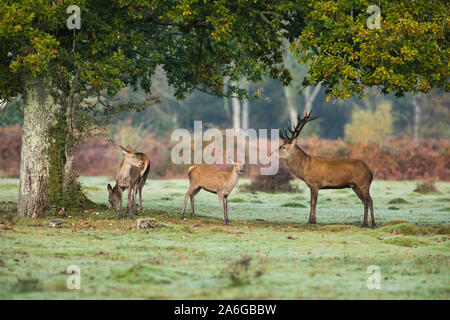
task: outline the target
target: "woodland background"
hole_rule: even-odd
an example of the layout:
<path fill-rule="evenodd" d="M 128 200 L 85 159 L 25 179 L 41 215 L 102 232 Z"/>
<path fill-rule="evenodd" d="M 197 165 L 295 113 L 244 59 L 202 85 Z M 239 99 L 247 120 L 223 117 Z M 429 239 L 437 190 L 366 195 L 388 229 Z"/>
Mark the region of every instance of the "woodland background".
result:
<path fill-rule="evenodd" d="M 392 95 L 380 96 L 374 88 L 366 99 L 353 98 L 342 102 L 327 102 L 323 87 L 313 87 L 297 95 L 301 80 L 305 73 L 304 68 L 291 63 L 291 69 L 295 80 L 291 86 L 285 87 L 279 82 L 268 79 L 256 84 L 238 83 L 239 87 L 248 89 L 260 96 L 249 101 L 230 98 L 220 98 L 197 91 L 181 101 L 175 98 L 161 70 L 156 74 L 152 90 L 161 100 L 138 113 L 124 112 L 117 114 L 105 130 L 79 147 L 76 156 L 75 167 L 78 174 L 89 176 L 113 176 L 121 155 L 115 144 L 130 144 L 134 149 L 147 153 L 152 161 L 152 178 L 185 177 L 187 165 L 175 166 L 170 160 L 170 133 L 177 128 L 186 128 L 192 130 L 194 120 L 202 120 L 204 130 L 213 127 L 221 129 L 232 128 L 284 128 L 296 113 L 312 108 L 314 115 L 320 115 L 319 119 L 309 124 L 302 134 L 301 145 L 312 155 L 362 158 L 372 166 L 376 179 L 397 180 L 413 180 L 418 179 L 450 181 L 450 103 L 449 94 L 436 90 L 427 95 L 410 95 L 399 99 Z M 0 177 L 15 177 L 19 176 L 21 141 L 22 103 L 20 99 L 13 107 L 8 108 L 0 122 Z M 146 99 L 143 91 L 124 88 L 116 98 L 125 101 Z M 245 172 L 247 176 L 255 176 L 258 171 L 255 165 Z"/>

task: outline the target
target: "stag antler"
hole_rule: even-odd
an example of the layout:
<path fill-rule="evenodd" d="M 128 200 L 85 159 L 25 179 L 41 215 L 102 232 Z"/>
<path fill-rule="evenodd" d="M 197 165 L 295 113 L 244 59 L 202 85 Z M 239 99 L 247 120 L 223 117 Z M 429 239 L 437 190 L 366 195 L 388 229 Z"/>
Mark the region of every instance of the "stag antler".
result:
<path fill-rule="evenodd" d="M 303 118 L 300 117 L 300 114 L 298 114 L 297 119 L 297 123 L 293 130 L 292 130 L 290 125 L 288 122 L 288 129 L 291 134 L 290 138 L 286 131 L 281 131 L 280 129 L 280 138 L 284 140 L 286 142 L 291 142 L 298 137 L 298 136 L 303 128 L 306 124 L 308 122 L 318 118 L 318 116 L 311 116 L 312 111 L 308 112 L 310 113 L 305 112 L 305 114 Z"/>

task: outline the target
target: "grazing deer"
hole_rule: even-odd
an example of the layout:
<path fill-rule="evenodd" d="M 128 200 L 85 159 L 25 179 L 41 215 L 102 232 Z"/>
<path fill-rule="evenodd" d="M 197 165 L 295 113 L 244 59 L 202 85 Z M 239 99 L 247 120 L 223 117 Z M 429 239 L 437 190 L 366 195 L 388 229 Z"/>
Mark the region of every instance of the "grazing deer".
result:
<path fill-rule="evenodd" d="M 140 202 L 140 207 L 142 211 L 142 189 L 145 184 L 150 168 L 150 160 L 144 153 L 135 153 L 131 151 L 131 147 L 128 145 L 126 149 L 120 146 L 124 153 L 124 157 L 116 172 L 116 184 L 113 189 L 109 183 L 107 187 L 109 195 L 109 201 L 114 209 L 119 211 L 119 218 L 121 218 L 123 196 L 122 195 L 123 191 L 128 188 L 128 197 L 127 210 L 132 220 L 132 212 L 133 210 L 137 215 L 136 194 L 139 190 Z"/>
<path fill-rule="evenodd" d="M 191 217 L 195 218 L 194 207 L 194 196 L 202 189 L 203 189 L 209 192 L 217 194 L 222 208 L 223 217 L 223 221 L 226 226 L 228 224 L 227 201 L 229 195 L 239 180 L 239 176 L 243 174 L 243 164 L 239 162 L 233 162 L 233 172 L 219 171 L 212 169 L 209 165 L 203 164 L 194 165 L 189 168 L 188 173 L 190 185 L 185 197 L 184 204 L 181 214 L 181 219 L 184 219 L 184 215 L 187 202 L 189 197 L 191 204 Z"/>
<path fill-rule="evenodd" d="M 298 122 L 293 131 L 288 124 L 290 134 L 280 131 L 280 137 L 282 140 L 282 144 L 274 155 L 286 160 L 290 172 L 305 182 L 310 189 L 311 194 L 309 223 L 312 224 L 316 223 L 316 206 L 319 189 L 333 189 L 352 188 L 364 205 L 364 221 L 363 226 L 368 226 L 368 208 L 370 208 L 372 224 L 372 228 L 376 226 L 373 209 L 373 202 L 369 192 L 371 183 L 373 178 L 373 174 L 370 168 L 364 161 L 357 159 L 334 159 L 310 156 L 297 145 L 298 136 L 306 123 L 317 118 L 311 116 L 311 111 L 302 118 L 298 115 Z"/>

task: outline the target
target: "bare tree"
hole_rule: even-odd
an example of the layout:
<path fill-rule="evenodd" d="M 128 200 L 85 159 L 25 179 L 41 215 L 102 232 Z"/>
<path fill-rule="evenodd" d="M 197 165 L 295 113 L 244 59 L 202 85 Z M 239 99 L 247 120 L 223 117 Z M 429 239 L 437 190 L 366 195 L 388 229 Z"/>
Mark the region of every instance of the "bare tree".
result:
<path fill-rule="evenodd" d="M 412 104 L 414 108 L 414 113 L 413 134 L 413 138 L 416 142 L 419 138 L 419 133 L 422 117 L 421 98 L 421 94 L 417 94 L 412 97 Z"/>
<path fill-rule="evenodd" d="M 295 106 L 295 100 L 291 92 L 291 88 L 287 86 L 284 86 L 283 88 L 286 101 L 286 105 L 288 110 L 290 121 L 294 124 L 296 120 L 297 114 L 297 110 Z"/>
<path fill-rule="evenodd" d="M 310 86 L 306 88 L 304 98 L 305 96 L 305 112 L 308 113 L 312 110 L 312 105 L 317 96 L 317 95 L 320 91 L 321 87 L 321 83 L 320 83 L 312 89 L 311 88 Z"/>
<path fill-rule="evenodd" d="M 290 120 L 293 125 L 295 125 L 297 120 L 297 115 L 299 111 L 295 104 L 295 93 L 292 92 L 293 88 L 288 86 L 289 87 L 284 87 L 284 94 L 286 99 L 286 103 L 289 115 Z M 309 86 L 304 89 L 301 94 L 301 97 L 304 97 L 304 103 L 301 104 L 305 106 L 304 111 L 309 113 L 312 109 L 313 103 L 321 89 L 321 82 L 317 86 L 313 87 Z"/>
<path fill-rule="evenodd" d="M 245 96 L 242 101 L 242 129 L 245 130 L 249 129 L 249 102 L 247 98 Z M 244 87 L 247 91 L 248 92 L 250 85 L 249 87 L 249 83 L 244 83 Z"/>
<path fill-rule="evenodd" d="M 224 96 L 223 99 L 224 107 L 225 111 L 228 116 L 230 115 L 229 105 L 229 101 L 228 97 Z M 227 92 L 228 88 L 228 83 L 229 81 L 228 77 L 225 77 L 224 80 L 224 92 Z"/>
<path fill-rule="evenodd" d="M 297 60 L 287 49 L 284 54 L 284 59 L 292 74 L 294 78 L 291 85 L 283 88 L 286 101 L 286 105 L 290 120 L 293 125 L 295 125 L 297 120 L 297 115 L 299 111 L 297 106 L 295 102 L 297 93 L 305 99 L 300 104 L 305 106 L 305 112 L 309 112 L 312 110 L 313 104 L 316 98 L 322 87 L 320 82 L 317 86 L 309 86 L 301 90 L 301 93 L 295 89 L 301 87 L 303 80 L 307 74 L 308 69 L 307 65 L 301 65 L 297 63 Z M 285 45 L 288 46 L 287 42 Z"/>
<path fill-rule="evenodd" d="M 240 123 L 240 102 L 237 96 L 233 95 L 232 99 L 232 105 L 233 125 L 233 129 L 237 130 L 241 128 Z M 237 88 L 237 83 L 233 81 L 231 82 L 231 86 L 236 86 Z"/>

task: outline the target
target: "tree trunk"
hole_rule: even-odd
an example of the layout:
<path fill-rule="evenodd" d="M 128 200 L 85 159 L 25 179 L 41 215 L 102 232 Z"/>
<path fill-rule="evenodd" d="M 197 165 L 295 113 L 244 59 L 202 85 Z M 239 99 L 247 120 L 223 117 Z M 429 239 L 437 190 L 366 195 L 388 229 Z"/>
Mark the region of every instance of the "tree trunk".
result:
<path fill-rule="evenodd" d="M 75 150 L 76 149 L 71 146 L 67 146 L 66 153 L 66 162 L 64 166 L 64 173 L 63 186 L 64 190 L 67 190 L 70 185 L 74 180 L 73 178 L 74 176 L 73 166 L 75 157 Z"/>
<path fill-rule="evenodd" d="M 412 97 L 412 103 L 414 107 L 414 120 L 413 133 L 413 137 L 416 142 L 419 140 L 419 133 L 422 115 L 420 103 L 420 95 L 416 95 Z"/>
<path fill-rule="evenodd" d="M 56 108 L 53 98 L 50 96 L 47 85 L 43 82 L 39 81 L 35 81 L 28 84 L 24 97 L 24 117 L 22 139 L 19 198 L 18 207 L 18 215 L 24 217 L 31 217 L 35 218 L 40 216 L 44 213 L 47 202 L 48 179 L 49 169 L 49 161 L 47 152 L 50 143 L 48 129 L 54 122 L 54 115 Z"/>
<path fill-rule="evenodd" d="M 249 129 L 249 103 L 248 99 L 244 97 L 242 101 L 242 129 L 245 130 Z M 247 95 L 250 87 L 250 85 L 248 82 L 244 82 L 243 86 L 247 91 Z"/>
<path fill-rule="evenodd" d="M 74 92 L 75 86 L 72 82 L 72 89 L 69 96 L 68 101 L 66 113 L 66 119 L 67 131 L 65 145 L 65 160 L 63 178 L 63 189 L 65 192 L 73 181 L 73 166 L 75 155 L 75 148 L 76 150 L 75 141 L 73 124 L 74 104 Z"/>
<path fill-rule="evenodd" d="M 249 127 L 249 103 L 248 99 L 244 98 L 242 104 L 242 128 L 243 130 L 247 130 Z"/>
<path fill-rule="evenodd" d="M 240 117 L 241 119 L 240 112 L 240 102 L 238 98 L 236 97 L 232 97 L 232 102 L 233 120 L 233 129 L 237 130 L 240 129 Z M 234 82 L 231 83 L 232 86 L 236 86 L 236 83 Z"/>
<path fill-rule="evenodd" d="M 223 99 L 224 109 L 228 117 L 230 114 L 229 105 L 229 101 L 228 97 L 223 97 Z M 228 80 L 226 77 L 224 80 L 224 93 L 226 93 L 228 89 Z"/>
<path fill-rule="evenodd" d="M 312 109 L 312 105 L 315 99 L 321 88 L 321 84 L 319 83 L 314 89 L 311 94 L 309 94 L 305 97 L 306 99 L 305 108 L 305 112 L 310 112 Z"/>
<path fill-rule="evenodd" d="M 292 126 L 295 126 L 297 118 L 297 111 L 295 105 L 294 100 L 291 94 L 290 89 L 288 86 L 284 86 L 283 88 L 286 101 L 287 108 L 289 113 L 289 116 Z"/>

